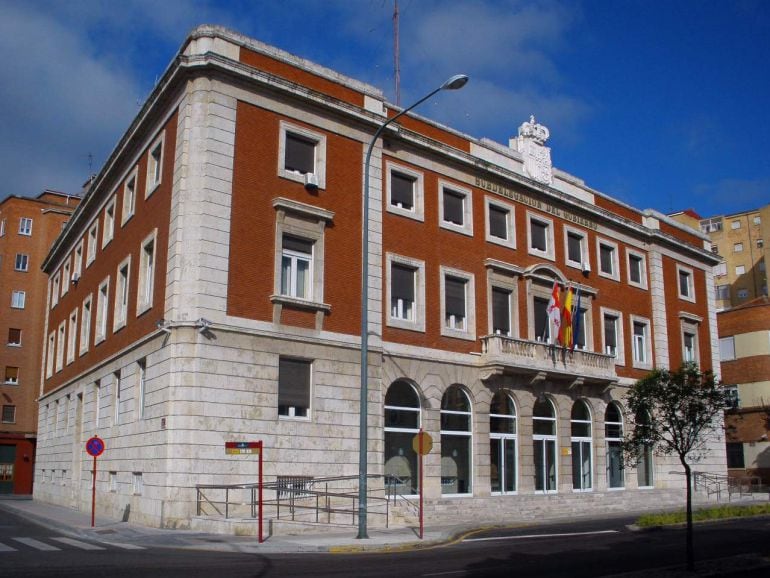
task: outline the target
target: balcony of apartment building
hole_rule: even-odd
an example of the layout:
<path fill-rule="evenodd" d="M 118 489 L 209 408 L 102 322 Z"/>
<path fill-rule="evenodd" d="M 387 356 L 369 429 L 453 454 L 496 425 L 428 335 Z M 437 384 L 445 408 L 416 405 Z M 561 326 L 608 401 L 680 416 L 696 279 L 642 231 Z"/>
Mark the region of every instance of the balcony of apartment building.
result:
<path fill-rule="evenodd" d="M 585 384 L 609 385 L 617 381 L 615 367 L 616 359 L 614 355 L 599 353 L 579 348 L 570 349 L 544 341 L 524 339 L 495 334 L 486 336 L 481 338 L 482 351 L 479 362 L 484 380 L 496 375 L 517 375 L 531 378 L 533 382 L 544 380 L 569 382 L 569 386 Z"/>

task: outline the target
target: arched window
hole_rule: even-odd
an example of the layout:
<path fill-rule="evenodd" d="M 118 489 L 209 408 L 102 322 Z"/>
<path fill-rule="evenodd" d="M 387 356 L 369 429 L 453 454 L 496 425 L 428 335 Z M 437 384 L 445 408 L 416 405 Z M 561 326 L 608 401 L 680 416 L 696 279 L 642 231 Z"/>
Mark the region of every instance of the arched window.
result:
<path fill-rule="evenodd" d="M 504 392 L 498 391 L 493 398 L 490 407 L 490 445 L 491 467 L 491 492 L 496 493 L 504 493 L 515 492 L 517 487 L 517 429 L 516 408 L 510 396 Z"/>
<path fill-rule="evenodd" d="M 653 462 L 652 445 L 645 443 L 642 448 L 642 452 L 637 463 L 637 484 L 639 488 L 653 487 Z M 647 412 L 642 412 L 637 414 L 635 419 L 637 426 L 642 425 L 642 426 L 649 425 L 650 417 Z"/>
<path fill-rule="evenodd" d="M 553 405 L 549 399 L 544 397 L 535 402 L 533 409 L 533 440 L 535 475 L 535 491 L 546 493 L 555 493 L 557 489 L 557 462 L 556 447 L 557 441 L 556 430 L 556 415 Z"/>
<path fill-rule="evenodd" d="M 419 480 L 417 467 L 418 457 L 412 446 L 412 440 L 419 431 L 421 421 L 420 400 L 415 388 L 405 381 L 396 381 L 389 388 L 385 398 L 385 426 L 384 430 L 385 438 L 385 482 L 388 491 L 398 494 L 417 494 L 419 490 Z"/>
<path fill-rule="evenodd" d="M 622 448 L 623 434 L 623 424 L 622 413 L 619 407 L 615 402 L 611 402 L 607 407 L 605 414 L 605 432 L 606 454 L 607 482 L 609 488 L 624 488 L 624 483 L 623 454 Z"/>
<path fill-rule="evenodd" d="M 571 414 L 571 437 L 573 489 L 577 491 L 586 491 L 592 489 L 592 424 L 590 411 L 585 401 L 577 400 L 573 406 Z"/>
<path fill-rule="evenodd" d="M 442 399 L 441 410 L 441 478 L 442 494 L 471 494 L 471 465 L 472 429 L 471 408 L 469 400 L 464 391 L 458 385 L 453 385 L 445 393 Z"/>

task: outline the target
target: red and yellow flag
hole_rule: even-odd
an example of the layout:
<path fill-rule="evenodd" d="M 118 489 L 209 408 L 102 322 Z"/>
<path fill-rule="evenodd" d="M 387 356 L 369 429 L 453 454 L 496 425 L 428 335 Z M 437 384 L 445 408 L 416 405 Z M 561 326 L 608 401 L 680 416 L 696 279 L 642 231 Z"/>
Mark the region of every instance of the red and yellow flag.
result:
<path fill-rule="evenodd" d="M 561 323 L 560 342 L 563 347 L 571 348 L 573 340 L 572 313 L 573 288 L 568 288 L 564 302 L 561 319 Z"/>

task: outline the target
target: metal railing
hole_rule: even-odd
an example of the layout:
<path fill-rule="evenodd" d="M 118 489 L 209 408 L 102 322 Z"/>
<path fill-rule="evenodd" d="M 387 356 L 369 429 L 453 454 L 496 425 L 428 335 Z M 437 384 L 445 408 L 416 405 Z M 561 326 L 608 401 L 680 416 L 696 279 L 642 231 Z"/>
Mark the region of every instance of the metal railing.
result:
<path fill-rule="evenodd" d="M 284 519 L 332 523 L 332 516 L 344 518 L 349 515 L 354 526 L 359 512 L 358 476 L 344 476 L 317 478 L 302 476 L 280 476 L 277 480 L 263 484 L 263 507 L 273 509 L 267 515 L 277 520 Z M 198 516 L 216 515 L 226 517 L 257 518 L 259 484 L 244 484 L 196 485 L 196 511 Z M 367 494 L 367 514 L 372 515 L 384 515 L 387 528 L 389 516 L 389 499 L 387 489 L 384 484 L 381 489 L 370 488 Z M 384 476 L 371 474 L 368 479 L 376 479 Z"/>
<path fill-rule="evenodd" d="M 725 474 L 718 474 L 705 472 L 693 471 L 693 482 L 695 491 L 705 491 L 708 497 L 715 494 L 718 500 L 721 500 L 723 491 L 727 493 L 728 500 L 731 500 L 733 495 L 736 494 L 741 497 L 753 495 L 762 491 L 761 480 L 759 476 L 729 476 Z M 673 473 L 684 474 L 681 472 L 671 472 Z"/>

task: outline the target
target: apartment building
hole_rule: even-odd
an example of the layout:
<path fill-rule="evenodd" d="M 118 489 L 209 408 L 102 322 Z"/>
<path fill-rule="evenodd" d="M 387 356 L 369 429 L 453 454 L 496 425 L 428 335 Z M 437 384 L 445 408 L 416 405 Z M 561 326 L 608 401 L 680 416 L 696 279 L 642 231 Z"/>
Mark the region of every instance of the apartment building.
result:
<path fill-rule="evenodd" d="M 623 400 L 628 387 L 654 367 L 675 367 L 688 360 L 719 371 L 712 267 L 718 263 L 707 237 L 653 210 L 636 210 L 552 166 L 547 128 L 530 118 L 506 144 L 476 139 L 412 113 L 404 116 L 373 147 L 368 219 L 361 218 L 365 152 L 377 129 L 398 111 L 378 89 L 226 29 L 202 25 L 190 35 L 102 169 L 43 265 L 50 282 L 40 407 L 36 499 L 83 508 L 91 504 L 91 459 L 84 453 L 85 440 L 96 434 L 106 442 L 95 485 L 99 512 L 119 518 L 129 506 L 132 520 L 155 526 L 190 527 L 196 518 L 196 485 L 255 482 L 257 459 L 225 453 L 227 441 L 262 441 L 266 479 L 358 474 L 359 462 L 362 227 L 368 226 L 368 467 L 374 491 L 388 485 L 407 497 L 418 493 L 417 458 L 411 440 L 421 428 L 432 436 L 435 446 L 425 458 L 424 490 L 428 520 L 519 518 L 653 506 L 682 499 L 684 479 L 675 460 L 650 454 L 635 467 L 624 467 L 619 443 L 629 423 Z M 546 319 L 553 295 L 575 300 L 575 349 L 559 346 Z M 726 472 L 724 439 L 717 439 L 701 470 Z"/>
<path fill-rule="evenodd" d="M 0 403 L 2 410 L 0 425 L 0 493 L 32 494 L 38 410 L 37 397 L 40 391 L 40 377 L 45 311 L 47 278 L 40 268 L 53 243 L 80 199 L 60 192 L 46 190 L 34 198 L 10 196 L 0 202 L 0 334 L 5 341 L 0 351 Z"/>
<path fill-rule="evenodd" d="M 764 484 L 770 484 L 770 401 L 770 301 L 765 295 L 742 305 L 718 313 L 722 375 L 723 382 L 731 386 L 731 404 L 725 415 L 728 472 L 733 477 L 758 476 Z"/>

